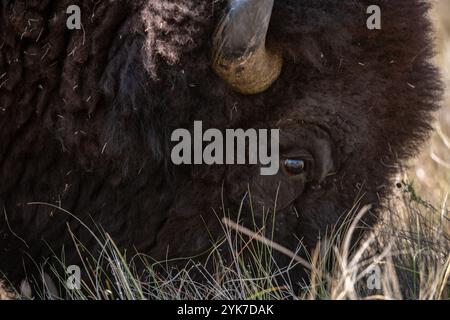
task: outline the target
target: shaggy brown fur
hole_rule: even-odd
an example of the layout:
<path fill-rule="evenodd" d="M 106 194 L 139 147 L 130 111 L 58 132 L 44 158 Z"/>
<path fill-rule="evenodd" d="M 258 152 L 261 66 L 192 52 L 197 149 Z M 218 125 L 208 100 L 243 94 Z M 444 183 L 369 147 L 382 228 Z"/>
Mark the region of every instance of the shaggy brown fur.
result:
<path fill-rule="evenodd" d="M 390 179 L 398 164 L 414 154 L 428 131 L 439 94 L 436 72 L 429 63 L 432 50 L 426 4 L 418 0 L 370 0 L 353 1 L 331 0 L 276 0 L 267 45 L 280 48 L 286 59 L 281 77 L 267 92 L 254 96 L 243 96 L 232 91 L 210 68 L 211 36 L 224 7 L 224 1 L 199 0 L 105 1 L 47 0 L 42 1 L 6 0 L 0 6 L 0 175 L 0 268 L 11 280 L 19 281 L 25 269 L 32 268 L 31 258 L 39 263 L 64 247 L 67 262 L 78 263 L 68 229 L 94 253 L 97 247 L 94 239 L 72 216 L 40 202 L 63 208 L 87 223 L 99 223 L 122 248 L 135 248 L 156 258 L 189 256 L 204 251 L 220 229 L 213 208 L 220 216 L 222 201 L 234 218 L 250 184 L 255 214 L 261 216 L 261 205 L 272 206 L 278 183 L 281 183 L 274 239 L 293 250 L 302 238 L 308 248 L 313 246 L 318 236 L 334 225 L 360 196 L 363 204 L 377 204 L 391 187 Z M 282 132 L 282 154 L 307 150 L 313 160 L 307 179 L 296 181 L 280 173 L 276 178 L 262 178 L 256 166 L 175 167 L 170 161 L 170 133 L 177 128 L 192 128 L 193 120 L 202 120 L 205 128 L 280 128 Z M 82 9 L 83 30 L 70 31 L 65 26 L 67 5 L 78 4 Z M 383 16 L 383 30 L 368 31 L 366 8 L 372 4 L 380 4 Z M 331 153 L 333 171 L 322 172 L 325 148 Z M 241 217 L 245 223 L 251 220 L 247 204 Z"/>

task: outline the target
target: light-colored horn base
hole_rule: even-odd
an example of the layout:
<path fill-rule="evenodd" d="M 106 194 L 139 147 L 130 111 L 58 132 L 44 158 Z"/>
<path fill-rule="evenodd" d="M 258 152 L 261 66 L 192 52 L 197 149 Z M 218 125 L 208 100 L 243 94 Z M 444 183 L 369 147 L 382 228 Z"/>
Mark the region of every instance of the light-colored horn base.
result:
<path fill-rule="evenodd" d="M 279 78 L 282 68 L 283 62 L 282 55 L 277 52 L 270 52 L 265 48 L 261 48 L 254 52 L 241 58 L 230 60 L 220 56 L 213 57 L 213 68 L 218 75 L 224 80 L 236 91 L 246 95 L 258 94 L 265 91 Z"/>

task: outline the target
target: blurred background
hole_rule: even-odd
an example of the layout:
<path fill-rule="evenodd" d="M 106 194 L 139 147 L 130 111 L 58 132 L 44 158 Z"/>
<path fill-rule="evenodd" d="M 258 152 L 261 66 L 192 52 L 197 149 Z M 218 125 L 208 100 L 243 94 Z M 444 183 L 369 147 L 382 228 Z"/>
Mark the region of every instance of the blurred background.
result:
<path fill-rule="evenodd" d="M 445 203 L 450 189 L 450 0 L 432 0 L 434 3 L 434 8 L 432 15 L 436 30 L 437 50 L 436 63 L 440 69 L 446 86 L 446 93 L 442 108 L 436 115 L 435 132 L 413 165 L 411 175 L 414 180 L 414 185 L 422 196 L 427 200 L 433 203 L 441 203 L 444 201 L 443 205 L 449 208 L 449 203 Z"/>

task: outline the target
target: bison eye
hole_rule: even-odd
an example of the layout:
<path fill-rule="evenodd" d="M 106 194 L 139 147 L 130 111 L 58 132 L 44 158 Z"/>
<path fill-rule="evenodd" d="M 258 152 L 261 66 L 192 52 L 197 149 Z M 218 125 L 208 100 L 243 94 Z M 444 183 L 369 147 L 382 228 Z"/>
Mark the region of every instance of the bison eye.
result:
<path fill-rule="evenodd" d="M 306 163 L 304 160 L 298 159 L 284 159 L 286 160 L 282 160 L 282 165 L 287 174 L 291 175 L 292 176 L 296 176 L 304 173 L 306 169 Z"/>

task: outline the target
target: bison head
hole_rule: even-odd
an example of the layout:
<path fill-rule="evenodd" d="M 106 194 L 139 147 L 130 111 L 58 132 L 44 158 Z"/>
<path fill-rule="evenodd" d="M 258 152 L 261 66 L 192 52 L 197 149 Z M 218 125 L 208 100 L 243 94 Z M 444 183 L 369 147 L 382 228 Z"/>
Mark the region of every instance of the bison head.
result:
<path fill-rule="evenodd" d="M 215 128 L 280 128 L 280 171 L 275 177 L 260 176 L 258 166 L 198 166 L 173 168 L 178 183 L 174 205 L 171 209 L 157 251 L 164 252 L 168 244 L 178 252 L 197 252 L 208 242 L 198 232 L 199 226 L 213 227 L 217 212 L 237 212 L 243 203 L 245 213 L 238 216 L 244 221 L 253 222 L 255 214 L 264 220 L 263 213 L 270 209 L 276 216 L 273 227 L 276 240 L 292 248 L 301 240 L 309 248 L 355 205 L 371 204 L 374 210 L 364 220 L 370 225 L 375 221 L 378 205 L 393 185 L 392 178 L 401 163 L 417 150 L 417 146 L 425 138 L 439 94 L 439 87 L 434 69 L 430 64 L 429 25 L 425 17 L 427 6 L 421 2 L 400 1 L 393 3 L 382 3 L 383 25 L 381 30 L 369 30 L 367 25 L 369 1 L 351 2 L 325 1 L 232 1 L 212 7 L 206 3 L 194 8 L 189 1 L 182 1 L 185 11 L 184 20 L 175 28 L 170 17 L 181 14 L 181 7 L 167 5 L 165 13 L 158 10 L 161 5 L 148 5 L 144 20 L 150 33 L 145 39 L 144 64 L 154 77 L 151 83 L 164 90 L 162 104 L 166 128 L 192 128 L 192 120 L 202 120 L 205 126 Z"/>
<path fill-rule="evenodd" d="M 1 4 L 0 73 L 0 132 L 5 143 L 0 145 L 0 202 L 9 216 L 9 225 L 0 219 L 1 245 L 0 261 L 8 261 L 12 273 L 16 268 L 18 252 L 29 251 L 36 258 L 51 254 L 36 239 L 43 239 L 57 249 L 73 242 L 66 229 L 70 224 L 78 239 L 94 247 L 96 242 L 78 225 L 80 220 L 97 222 L 123 247 L 136 248 L 157 258 L 189 256 L 208 248 L 212 238 L 220 236 L 220 217 L 226 213 L 243 223 L 263 223 L 268 208 L 275 217 L 270 227 L 279 243 L 292 249 L 302 240 L 307 247 L 314 246 L 316 239 L 339 221 L 356 204 L 373 204 L 374 212 L 365 221 L 373 222 L 378 205 L 392 187 L 392 178 L 401 163 L 415 153 L 427 134 L 439 97 L 439 81 L 431 63 L 430 26 L 427 20 L 427 4 L 420 0 L 371 1 L 313 0 L 155 0 L 99 2 L 77 1 L 82 13 L 82 31 L 65 28 L 67 1 L 7 1 Z M 195 120 L 202 121 L 205 128 L 280 129 L 280 170 L 276 176 L 261 176 L 258 165 L 177 166 L 170 161 L 171 133 L 180 128 L 191 130 Z M 367 25 L 367 7 L 379 4 L 382 11 L 382 30 L 368 30 Z M 52 203 L 74 214 L 69 216 L 46 206 L 28 205 L 36 201 Z M 75 260 L 76 250 L 65 249 L 66 253 Z M 18 235 L 29 245 L 25 246 L 14 235 Z"/>

